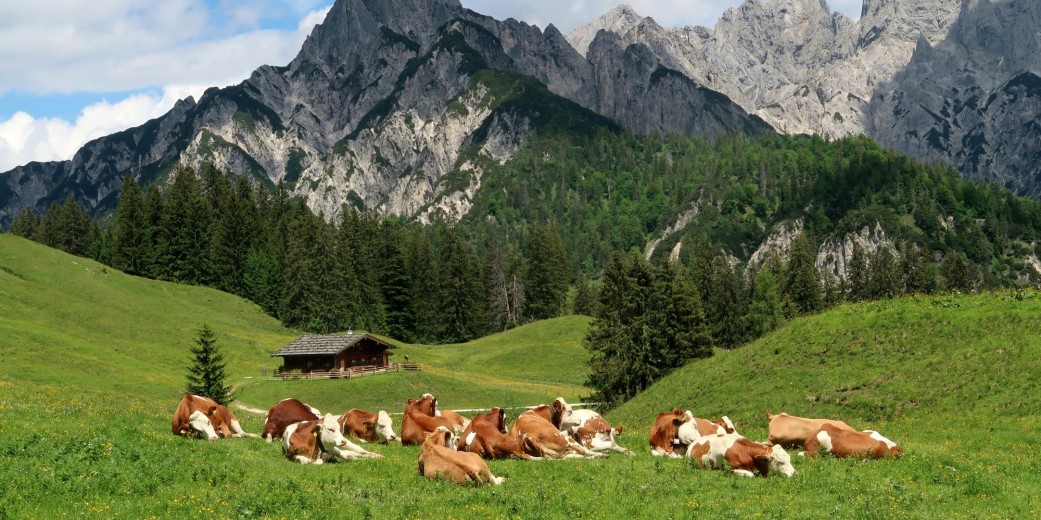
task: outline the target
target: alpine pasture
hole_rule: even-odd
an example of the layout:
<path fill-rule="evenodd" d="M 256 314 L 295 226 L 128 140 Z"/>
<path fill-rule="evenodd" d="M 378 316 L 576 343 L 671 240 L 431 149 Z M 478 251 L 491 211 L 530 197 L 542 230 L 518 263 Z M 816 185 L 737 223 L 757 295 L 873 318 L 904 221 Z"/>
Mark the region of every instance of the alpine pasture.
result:
<path fill-rule="evenodd" d="M 507 479 L 503 486 L 482 488 L 427 481 L 415 470 L 419 447 L 364 445 L 387 458 L 307 467 L 288 462 L 276 444 L 252 439 L 202 441 L 172 436 L 168 422 L 180 396 L 194 331 L 205 322 L 217 330 L 241 404 L 265 410 L 282 397 L 296 397 L 337 415 L 352 406 L 400 414 L 406 399 L 431 391 L 446 408 L 515 407 L 546 402 L 559 395 L 571 402 L 581 401 L 587 356 L 580 344 L 589 320 L 577 317 L 541 322 L 465 345 L 435 346 L 400 345 L 393 360 L 407 354 L 425 370 L 344 381 L 267 381 L 258 376 L 279 362 L 267 355 L 298 336 L 238 298 L 207 289 L 147 281 L 4 234 L 0 240 L 0 448 L 0 517 L 165 518 L 179 516 L 246 517 L 330 516 L 348 518 L 575 518 L 579 517 L 840 518 L 1024 518 L 1041 516 L 1041 396 L 1041 296 L 1031 292 L 922 297 L 847 306 L 793 322 L 752 344 L 687 365 L 606 417 L 625 430 L 619 441 L 638 454 L 601 460 L 488 462 L 494 473 Z M 766 437 L 765 411 L 842 418 L 855 427 L 876 429 L 905 447 L 903 458 L 877 461 L 793 458 L 796 476 L 747 479 L 725 472 L 696 469 L 690 462 L 649 456 L 646 433 L 657 414 L 678 405 L 702 417 L 731 416 L 742 434 L 756 441 Z M 233 406 L 247 432 L 259 432 L 264 417 Z"/>

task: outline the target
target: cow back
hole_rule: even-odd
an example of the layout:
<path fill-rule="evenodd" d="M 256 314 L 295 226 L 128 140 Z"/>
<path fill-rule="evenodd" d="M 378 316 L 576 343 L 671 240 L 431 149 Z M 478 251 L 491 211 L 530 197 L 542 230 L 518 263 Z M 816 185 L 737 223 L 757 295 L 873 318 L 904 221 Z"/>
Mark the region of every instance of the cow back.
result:
<path fill-rule="evenodd" d="M 274 405 L 268 412 L 261 435 L 266 438 L 281 438 L 287 426 L 294 423 L 308 421 L 315 421 L 319 419 L 311 407 L 294 398 L 287 398 Z"/>

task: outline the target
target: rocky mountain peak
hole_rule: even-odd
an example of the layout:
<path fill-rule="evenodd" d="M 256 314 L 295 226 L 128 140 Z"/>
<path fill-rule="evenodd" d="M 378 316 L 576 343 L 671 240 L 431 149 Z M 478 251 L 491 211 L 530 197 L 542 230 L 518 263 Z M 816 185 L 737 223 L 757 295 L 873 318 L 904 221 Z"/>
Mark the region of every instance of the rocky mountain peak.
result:
<path fill-rule="evenodd" d="M 616 34 L 624 34 L 641 22 L 644 18 L 626 3 L 612 9 L 595 20 L 572 31 L 567 37 L 570 44 L 583 56 L 587 53 L 591 44 L 601 29 Z"/>

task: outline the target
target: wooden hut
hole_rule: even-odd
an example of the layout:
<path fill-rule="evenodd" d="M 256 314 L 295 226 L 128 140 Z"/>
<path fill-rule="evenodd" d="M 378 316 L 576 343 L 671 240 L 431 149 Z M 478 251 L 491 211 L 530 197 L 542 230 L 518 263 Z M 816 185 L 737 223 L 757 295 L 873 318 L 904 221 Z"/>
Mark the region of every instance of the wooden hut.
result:
<path fill-rule="evenodd" d="M 299 371 L 303 373 L 343 371 L 357 367 L 389 367 L 389 350 L 397 347 L 366 334 L 346 334 L 339 335 L 303 336 L 270 355 L 283 358 L 282 372 Z"/>

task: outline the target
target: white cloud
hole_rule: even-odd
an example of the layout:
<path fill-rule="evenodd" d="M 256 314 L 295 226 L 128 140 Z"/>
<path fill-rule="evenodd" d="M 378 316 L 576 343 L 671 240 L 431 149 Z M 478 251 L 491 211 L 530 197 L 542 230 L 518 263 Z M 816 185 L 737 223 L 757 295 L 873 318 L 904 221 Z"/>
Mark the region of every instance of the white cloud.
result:
<path fill-rule="evenodd" d="M 73 123 L 59 118 L 36 118 L 24 112 L 15 113 L 9 120 L 0 122 L 0 171 L 5 171 L 31 161 L 53 161 L 70 159 L 81 146 L 91 140 L 140 125 L 167 112 L 177 101 L 190 95 L 198 98 L 208 86 L 202 85 L 179 85 L 165 88 L 162 92 L 148 92 L 135 94 L 117 102 L 104 101 L 85 107 Z"/>
<path fill-rule="evenodd" d="M 12 13 L 14 24 L 7 17 L 0 24 L 0 94 L 6 89 L 40 93 L 85 91 L 90 92 L 145 90 L 114 101 L 102 101 L 83 108 L 73 122 L 59 118 L 38 118 L 23 111 L 17 112 L 6 121 L 0 121 L 0 172 L 33 161 L 68 160 L 84 144 L 91 140 L 136 126 L 165 113 L 179 100 L 191 95 L 198 98 L 206 88 L 226 86 L 240 82 L 259 66 L 265 64 L 286 64 L 294 57 L 312 28 L 323 20 L 329 9 L 325 8 L 305 14 L 294 30 L 257 30 L 210 40 L 185 41 L 171 46 L 148 43 L 149 39 L 164 40 L 162 35 L 144 35 L 139 28 L 125 30 L 127 49 L 76 62 L 85 53 L 80 49 L 69 49 L 60 60 L 44 60 L 38 68 L 5 61 L 5 53 L 12 54 L 11 36 L 34 31 L 17 27 L 17 19 L 25 16 L 24 9 Z M 82 38 L 75 28 L 55 36 L 54 40 L 73 42 Z M 168 9 L 183 13 L 191 11 L 188 1 L 168 1 Z M 99 10 L 105 12 L 125 2 L 99 2 Z M 103 49 L 108 44 L 94 42 L 86 45 Z M 141 52 L 132 52 L 135 45 L 147 47 Z M 113 29 L 117 32 L 124 30 L 118 22 Z M 37 48 L 36 55 L 47 54 Z M 158 89 L 153 85 L 167 85 Z"/>

